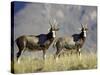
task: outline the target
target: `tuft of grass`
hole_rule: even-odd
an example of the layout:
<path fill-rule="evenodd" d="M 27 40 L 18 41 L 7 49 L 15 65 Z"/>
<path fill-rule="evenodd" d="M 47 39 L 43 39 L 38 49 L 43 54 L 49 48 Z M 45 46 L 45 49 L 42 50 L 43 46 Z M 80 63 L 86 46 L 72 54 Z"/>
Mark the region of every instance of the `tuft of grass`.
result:
<path fill-rule="evenodd" d="M 73 70 L 77 70 L 92 69 L 96 69 L 97 67 L 97 57 L 95 53 L 91 53 L 93 54 L 83 54 L 81 55 L 81 59 L 75 54 L 73 54 L 69 56 L 65 55 L 66 56 L 62 56 L 56 61 L 53 56 L 48 56 L 44 62 L 42 59 L 33 59 L 27 56 L 27 57 L 25 56 L 22 58 L 20 64 L 17 63 L 17 61 L 14 61 L 14 73 L 26 73 L 41 72 L 47 72 L 62 71 Z"/>

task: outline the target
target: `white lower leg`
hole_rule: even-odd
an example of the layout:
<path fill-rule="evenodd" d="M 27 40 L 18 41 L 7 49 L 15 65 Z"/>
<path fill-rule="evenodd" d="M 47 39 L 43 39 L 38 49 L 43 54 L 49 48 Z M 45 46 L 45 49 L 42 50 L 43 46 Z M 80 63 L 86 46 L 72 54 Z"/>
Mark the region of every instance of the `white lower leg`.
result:
<path fill-rule="evenodd" d="M 46 59 L 46 55 L 44 53 L 43 57 L 44 61 Z"/>
<path fill-rule="evenodd" d="M 25 50 L 25 48 L 24 48 L 19 56 L 18 60 L 18 64 L 20 64 L 21 57 Z"/>
<path fill-rule="evenodd" d="M 58 61 L 58 55 L 56 58 L 56 61 Z"/>
<path fill-rule="evenodd" d="M 18 60 L 18 64 L 20 64 L 20 61 L 21 57 L 19 57 Z"/>
<path fill-rule="evenodd" d="M 46 59 L 46 55 L 44 55 L 44 59 Z"/>
<path fill-rule="evenodd" d="M 81 50 L 79 48 L 79 57 L 81 61 Z"/>

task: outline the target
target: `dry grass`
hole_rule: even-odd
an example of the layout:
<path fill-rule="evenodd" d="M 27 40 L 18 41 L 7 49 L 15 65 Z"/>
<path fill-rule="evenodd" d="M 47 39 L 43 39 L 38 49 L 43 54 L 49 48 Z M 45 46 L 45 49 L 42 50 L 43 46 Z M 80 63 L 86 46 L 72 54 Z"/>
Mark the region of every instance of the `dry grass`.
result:
<path fill-rule="evenodd" d="M 21 63 L 19 65 L 15 60 L 14 63 L 14 73 L 26 73 L 41 72 L 45 72 L 60 71 L 75 70 L 91 69 L 96 69 L 97 67 L 97 58 L 96 54 L 92 53 L 90 54 L 82 54 L 81 58 L 80 60 L 78 56 L 74 54 L 70 56 L 64 55 L 66 56 L 61 56 L 56 62 L 53 57 L 54 56 L 48 56 L 46 60 L 44 61 L 41 59 L 42 60 L 38 59 L 33 59 L 29 57 L 25 57 L 25 56 L 21 59 Z"/>

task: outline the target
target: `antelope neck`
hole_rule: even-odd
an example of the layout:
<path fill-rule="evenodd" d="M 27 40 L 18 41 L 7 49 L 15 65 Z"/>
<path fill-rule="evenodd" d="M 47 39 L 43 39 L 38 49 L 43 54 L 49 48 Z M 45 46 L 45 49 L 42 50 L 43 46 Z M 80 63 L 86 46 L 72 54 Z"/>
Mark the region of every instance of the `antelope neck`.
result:
<path fill-rule="evenodd" d="M 47 35 L 48 39 L 52 39 L 53 37 L 53 33 L 51 32 L 50 31 Z"/>
<path fill-rule="evenodd" d="M 86 38 L 85 36 L 84 38 L 84 33 L 82 31 L 80 34 L 80 39 L 84 40 L 82 41 L 84 42 Z"/>

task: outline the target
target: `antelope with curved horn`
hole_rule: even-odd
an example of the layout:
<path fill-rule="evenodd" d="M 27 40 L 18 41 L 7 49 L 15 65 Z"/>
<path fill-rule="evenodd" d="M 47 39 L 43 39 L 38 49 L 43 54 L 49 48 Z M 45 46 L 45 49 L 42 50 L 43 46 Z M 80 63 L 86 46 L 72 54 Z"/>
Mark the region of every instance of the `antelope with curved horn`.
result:
<path fill-rule="evenodd" d="M 22 54 L 25 50 L 27 50 L 30 51 L 28 50 L 33 51 L 41 51 L 42 49 L 43 53 L 43 59 L 47 58 L 46 57 L 46 52 L 49 47 L 53 41 L 56 35 L 55 34 L 57 30 L 58 32 L 59 28 L 55 27 L 55 24 L 54 24 L 49 21 L 50 27 L 49 32 L 46 34 L 32 35 L 23 35 L 19 37 L 16 39 L 16 43 L 18 47 L 19 50 L 17 54 L 17 57 L 18 63 L 20 59 L 19 59 Z"/>
<path fill-rule="evenodd" d="M 54 47 L 56 47 L 57 51 L 56 50 L 55 58 L 59 57 L 62 51 L 63 53 L 64 49 L 66 51 L 72 50 L 72 49 L 76 50 L 80 57 L 81 53 L 81 49 L 86 39 L 87 33 L 87 29 L 88 31 L 87 24 L 86 26 L 81 24 L 81 28 L 82 26 L 81 31 L 79 34 L 74 34 L 71 36 L 61 37 L 57 38 L 54 44 Z"/>

